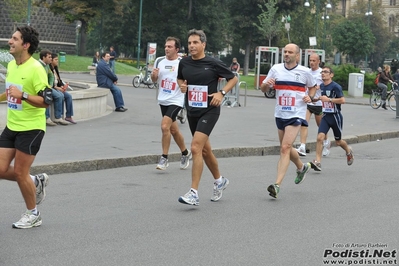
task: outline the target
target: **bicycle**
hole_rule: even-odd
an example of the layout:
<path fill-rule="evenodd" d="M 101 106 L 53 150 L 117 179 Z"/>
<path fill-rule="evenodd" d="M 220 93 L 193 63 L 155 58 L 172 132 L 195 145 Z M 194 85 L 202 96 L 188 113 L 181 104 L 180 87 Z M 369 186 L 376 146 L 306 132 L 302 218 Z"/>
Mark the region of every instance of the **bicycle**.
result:
<path fill-rule="evenodd" d="M 373 89 L 370 95 L 370 106 L 374 109 L 378 109 L 382 104 L 381 95 L 382 97 L 382 89 L 378 87 L 374 91 Z M 395 91 L 394 87 L 398 86 L 397 83 L 393 83 L 392 86 L 391 90 L 387 91 L 387 98 L 386 103 L 392 111 L 396 111 L 396 104 Z"/>
<path fill-rule="evenodd" d="M 140 70 L 140 74 L 135 76 L 132 81 L 132 85 L 136 88 L 137 88 L 142 84 L 146 85 L 151 89 L 155 88 L 155 84 L 151 79 L 151 71 L 147 70 L 147 67 L 140 67 L 139 70 Z M 145 72 L 146 74 L 146 76 L 142 73 Z"/>

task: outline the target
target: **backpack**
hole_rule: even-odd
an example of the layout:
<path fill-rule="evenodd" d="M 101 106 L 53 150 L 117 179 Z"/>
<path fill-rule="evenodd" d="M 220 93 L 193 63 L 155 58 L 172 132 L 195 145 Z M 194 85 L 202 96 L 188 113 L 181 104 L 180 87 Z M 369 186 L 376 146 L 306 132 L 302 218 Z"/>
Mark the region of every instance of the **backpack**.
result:
<path fill-rule="evenodd" d="M 380 73 L 378 73 L 374 81 L 374 85 L 375 83 L 377 85 L 379 82 L 380 77 Z"/>

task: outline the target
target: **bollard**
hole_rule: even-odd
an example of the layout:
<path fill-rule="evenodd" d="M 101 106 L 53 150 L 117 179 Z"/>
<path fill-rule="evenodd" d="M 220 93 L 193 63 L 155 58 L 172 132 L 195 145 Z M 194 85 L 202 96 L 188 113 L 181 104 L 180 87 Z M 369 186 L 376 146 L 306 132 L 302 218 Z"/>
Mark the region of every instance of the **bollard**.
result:
<path fill-rule="evenodd" d="M 395 102 L 396 114 L 396 118 L 399 118 L 399 109 L 398 105 L 399 99 L 399 90 L 396 90 L 394 91 L 395 95 Z"/>

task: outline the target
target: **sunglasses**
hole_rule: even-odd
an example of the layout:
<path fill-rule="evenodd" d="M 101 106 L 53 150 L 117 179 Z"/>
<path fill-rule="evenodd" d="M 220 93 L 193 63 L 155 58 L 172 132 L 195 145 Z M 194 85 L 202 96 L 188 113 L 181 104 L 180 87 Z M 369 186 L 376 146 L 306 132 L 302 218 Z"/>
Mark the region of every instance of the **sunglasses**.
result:
<path fill-rule="evenodd" d="M 323 74 L 322 73 L 328 74 L 332 72 L 329 71 L 322 71 L 319 73 Z"/>

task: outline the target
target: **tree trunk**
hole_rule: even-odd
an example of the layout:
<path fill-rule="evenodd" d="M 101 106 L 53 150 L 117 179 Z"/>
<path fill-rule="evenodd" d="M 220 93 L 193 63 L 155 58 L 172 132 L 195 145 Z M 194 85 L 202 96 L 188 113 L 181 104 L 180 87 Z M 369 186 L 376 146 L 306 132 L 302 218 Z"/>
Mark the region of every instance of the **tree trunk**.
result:
<path fill-rule="evenodd" d="M 251 51 L 251 40 L 249 39 L 247 39 L 246 44 L 245 50 L 244 67 L 243 75 L 245 76 L 248 75 L 249 63 L 249 59 Z"/>
<path fill-rule="evenodd" d="M 79 48 L 78 55 L 82 56 L 86 56 L 86 51 L 87 33 L 87 29 L 88 25 L 86 21 L 81 21 L 82 23 L 80 30 L 79 36 L 79 40 L 78 42 Z"/>

